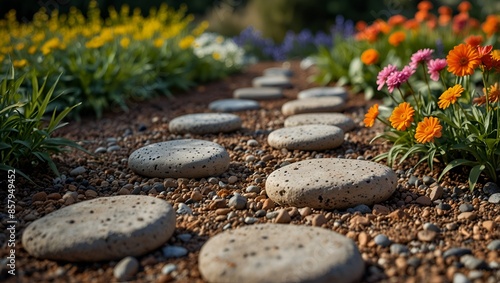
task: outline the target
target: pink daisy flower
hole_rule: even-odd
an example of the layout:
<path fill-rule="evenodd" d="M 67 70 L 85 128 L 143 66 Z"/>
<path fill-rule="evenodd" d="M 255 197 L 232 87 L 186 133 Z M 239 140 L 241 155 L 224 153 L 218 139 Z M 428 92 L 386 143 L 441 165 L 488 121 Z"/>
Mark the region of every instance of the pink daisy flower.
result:
<path fill-rule="evenodd" d="M 421 49 L 419 50 L 411 56 L 411 60 L 410 65 L 412 68 L 416 69 L 419 63 L 424 63 L 428 62 L 431 58 L 432 54 L 434 51 L 434 50 L 427 48 L 425 49 Z"/>
<path fill-rule="evenodd" d="M 446 59 L 435 59 L 433 60 L 429 60 L 427 64 L 428 70 L 429 75 L 430 73 L 430 78 L 434 81 L 438 81 L 439 79 L 440 73 L 447 65 Z"/>
<path fill-rule="evenodd" d="M 390 74 L 387 79 L 386 82 L 389 92 L 391 93 L 393 92 L 395 88 L 399 88 L 403 83 L 407 82 L 410 77 L 415 73 L 415 69 L 410 66 L 406 66 L 400 71 L 396 71 Z"/>
<path fill-rule="evenodd" d="M 376 82 L 378 86 L 377 90 L 381 90 L 385 84 L 387 79 L 393 72 L 398 71 L 396 66 L 389 64 L 380 71 L 377 76 L 377 82 Z"/>

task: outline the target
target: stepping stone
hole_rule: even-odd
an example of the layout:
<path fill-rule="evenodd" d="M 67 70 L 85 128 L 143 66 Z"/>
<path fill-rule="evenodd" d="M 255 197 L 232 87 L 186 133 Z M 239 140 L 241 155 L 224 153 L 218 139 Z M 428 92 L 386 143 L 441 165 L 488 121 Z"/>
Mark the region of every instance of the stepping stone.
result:
<path fill-rule="evenodd" d="M 331 112 L 339 112 L 344 110 L 346 106 L 345 102 L 342 98 L 338 97 L 317 97 L 305 99 L 294 100 L 287 102 L 283 105 L 281 110 L 283 114 L 287 116 L 296 114 L 305 113 Z"/>
<path fill-rule="evenodd" d="M 327 229 L 317 227 L 268 223 L 246 226 L 232 230 L 227 230 L 209 239 L 201 249 L 199 257 L 199 268 L 203 278 L 211 283 L 220 282 L 270 282 L 274 283 L 297 282 L 359 282 L 364 272 L 364 262 L 356 245 L 351 239 Z"/>
<path fill-rule="evenodd" d="M 285 119 L 284 124 L 285 127 L 291 127 L 295 126 L 316 124 L 329 125 L 340 127 L 345 133 L 355 128 L 355 122 L 349 117 L 341 113 L 304 113 L 291 116 Z"/>
<path fill-rule="evenodd" d="M 341 145 L 344 141 L 344 133 L 342 129 L 336 126 L 324 125 L 305 125 L 301 126 L 298 126 L 279 129 L 272 132 L 268 135 L 268 143 L 273 147 L 279 149 L 284 148 L 292 150 L 323 150 L 335 148 Z"/>
<path fill-rule="evenodd" d="M 300 161 L 283 167 L 271 173 L 266 181 L 266 194 L 274 201 L 282 205 L 323 209 L 345 209 L 362 204 L 371 205 L 388 199 L 396 189 L 398 180 L 394 171 L 387 166 L 370 161 L 332 158 L 323 158 Z"/>
<path fill-rule="evenodd" d="M 274 87 L 287 88 L 292 87 L 291 81 L 288 77 L 284 76 L 276 75 L 278 76 L 265 76 L 257 77 L 252 80 L 252 86 L 255 87 Z"/>
<path fill-rule="evenodd" d="M 298 93 L 298 99 L 303 99 L 315 97 L 329 97 L 333 96 L 335 97 L 339 97 L 345 100 L 348 98 L 348 94 L 345 88 L 341 87 L 315 87 L 309 89 L 303 90 Z"/>
<path fill-rule="evenodd" d="M 263 74 L 265 75 L 263 76 L 282 76 L 291 77 L 293 76 L 293 72 L 290 69 L 286 68 L 275 67 L 271 67 L 264 70 Z"/>
<path fill-rule="evenodd" d="M 180 116 L 173 119 L 169 124 L 169 130 L 171 133 L 182 134 L 188 133 L 201 135 L 206 134 L 230 132 L 240 129 L 242 125 L 242 122 L 239 116 L 227 113 L 197 113 L 195 114 L 189 114 Z"/>
<path fill-rule="evenodd" d="M 151 144 L 136 150 L 130 155 L 128 162 L 129 168 L 138 174 L 149 177 L 164 178 L 200 178 L 219 175 L 225 172 L 229 167 L 230 159 L 228 152 L 220 145 L 216 143 L 208 141 L 192 139 L 183 139 Z"/>
<path fill-rule="evenodd" d="M 236 89 L 233 93 L 233 97 L 236 98 L 243 99 L 266 100 L 278 99 L 283 98 L 283 93 L 281 88 L 273 87 L 250 87 L 248 88 L 244 88 Z"/>
<path fill-rule="evenodd" d="M 163 200 L 147 196 L 131 195 L 104 197 L 82 202 L 59 209 L 31 223 L 25 230 L 22 236 L 22 243 L 25 250 L 31 255 L 37 258 L 75 262 L 87 261 L 92 262 L 114 260 L 118 260 L 128 256 L 141 256 L 156 249 L 168 241 L 175 229 L 175 212 L 170 204 Z"/>
<path fill-rule="evenodd" d="M 260 104 L 257 101 L 244 99 L 220 99 L 222 100 L 218 100 L 211 102 L 208 106 L 210 110 L 214 111 L 225 112 L 232 112 L 250 110 L 255 110 L 260 108 Z"/>

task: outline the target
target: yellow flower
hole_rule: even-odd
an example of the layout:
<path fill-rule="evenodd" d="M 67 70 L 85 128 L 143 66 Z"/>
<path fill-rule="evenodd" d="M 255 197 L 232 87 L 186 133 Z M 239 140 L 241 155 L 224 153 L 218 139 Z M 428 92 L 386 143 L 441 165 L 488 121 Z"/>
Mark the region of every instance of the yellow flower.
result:
<path fill-rule="evenodd" d="M 220 60 L 221 59 L 221 55 L 217 52 L 213 52 L 212 55 L 212 57 L 216 60 Z"/>
<path fill-rule="evenodd" d="M 24 43 L 20 43 L 16 44 L 15 48 L 16 50 L 20 50 L 24 49 L 25 45 Z"/>
<path fill-rule="evenodd" d="M 41 49 L 42 52 L 44 56 L 48 54 L 54 49 L 64 49 L 64 46 L 59 39 L 60 38 L 55 37 L 45 42 L 40 49 Z"/>
<path fill-rule="evenodd" d="M 26 59 L 23 59 L 19 60 L 14 60 L 13 62 L 13 66 L 16 68 L 22 68 L 26 66 L 28 62 L 27 61 Z"/>
<path fill-rule="evenodd" d="M 28 49 L 28 53 L 32 55 L 33 54 L 36 52 L 37 48 L 36 46 L 32 46 Z"/>
<path fill-rule="evenodd" d="M 371 107 L 370 107 L 368 111 L 365 115 L 364 123 L 366 127 L 372 127 L 379 113 L 378 107 L 380 106 L 377 104 L 375 104 Z"/>
<path fill-rule="evenodd" d="M 413 117 L 415 111 L 409 103 L 405 102 L 403 102 L 396 107 L 389 118 L 389 120 L 391 123 L 392 127 L 399 131 L 404 131 L 410 126 L 413 121 Z"/>
<path fill-rule="evenodd" d="M 435 117 L 426 117 L 422 120 L 424 121 L 419 122 L 416 129 L 415 138 L 418 143 L 422 143 L 433 142 L 434 138 L 438 138 L 441 137 L 442 126 L 440 125 L 439 120 Z"/>
<path fill-rule="evenodd" d="M 189 35 L 185 37 L 179 42 L 179 47 L 182 49 L 186 49 L 190 47 L 192 47 L 191 46 L 195 40 L 194 36 L 190 35 Z"/>
<path fill-rule="evenodd" d="M 464 90 L 464 88 L 460 85 L 458 84 L 454 86 L 447 89 L 439 98 L 438 104 L 439 108 L 444 109 L 449 108 L 450 104 L 454 104 L 457 100 L 457 98 L 461 96 L 461 94 Z"/>
<path fill-rule="evenodd" d="M 85 47 L 88 48 L 93 49 L 98 48 L 104 45 L 105 42 L 104 41 L 101 37 L 97 36 L 98 37 L 94 37 L 90 40 L 85 43 Z"/>
<path fill-rule="evenodd" d="M 119 43 L 121 47 L 125 49 L 128 48 L 128 47 L 130 43 L 130 39 L 127 37 L 123 37 L 120 41 L 120 43 Z"/>
<path fill-rule="evenodd" d="M 500 61 L 500 50 L 498 49 L 492 51 L 490 56 L 495 60 L 498 61 Z"/>
<path fill-rule="evenodd" d="M 202 34 L 208 27 L 209 25 L 208 21 L 203 21 L 193 30 L 192 34 L 195 36 L 198 36 Z"/>
<path fill-rule="evenodd" d="M 157 38 L 154 42 L 155 43 L 153 43 L 156 48 L 161 48 L 163 46 L 164 42 L 165 41 L 161 38 Z"/>

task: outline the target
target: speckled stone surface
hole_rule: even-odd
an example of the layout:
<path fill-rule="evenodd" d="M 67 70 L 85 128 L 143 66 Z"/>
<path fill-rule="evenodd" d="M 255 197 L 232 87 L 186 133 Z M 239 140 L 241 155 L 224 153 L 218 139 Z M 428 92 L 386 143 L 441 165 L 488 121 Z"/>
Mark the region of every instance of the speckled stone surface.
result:
<path fill-rule="evenodd" d="M 210 110 L 214 111 L 223 112 L 233 112 L 249 110 L 255 110 L 260 108 L 260 106 L 258 102 L 254 100 L 242 99 L 220 99 L 222 100 L 218 100 L 211 102 L 208 106 Z"/>
<path fill-rule="evenodd" d="M 301 126 L 289 127 L 275 130 L 268 135 L 268 142 L 272 147 L 280 149 L 280 148 L 284 148 L 292 150 L 298 149 L 299 150 L 323 150 L 336 148 L 344 142 L 344 131 L 338 127 L 327 125 L 305 125 Z"/>
<path fill-rule="evenodd" d="M 241 88 L 234 90 L 233 95 L 234 98 L 244 99 L 263 100 L 267 100 L 278 99 L 283 98 L 283 92 L 281 88 L 277 87 L 249 87 L 247 88 Z"/>
<path fill-rule="evenodd" d="M 344 110 L 346 106 L 345 102 L 342 98 L 336 97 L 316 97 L 312 98 L 294 100 L 284 103 L 281 109 L 282 113 L 287 116 L 296 114 L 305 113 L 331 112 L 340 112 Z"/>
<path fill-rule="evenodd" d="M 240 117 L 236 115 L 228 113 L 197 113 L 193 114 L 189 114 L 177 117 L 171 120 L 169 124 L 169 130 L 171 133 L 182 134 L 186 133 L 197 134 L 205 134 L 227 132 L 235 131 L 241 128 L 242 122 Z"/>
<path fill-rule="evenodd" d="M 202 275 L 209 283 L 231 283 L 235 282 L 248 283 L 270 282 L 275 283 L 312 282 L 336 282 L 340 283 L 349 282 L 359 282 L 364 272 L 364 263 L 357 247 L 351 239 L 329 230 L 316 227 L 279 224 L 257 224 L 223 232 L 209 239 L 201 249 L 199 257 L 199 268 Z"/>
<path fill-rule="evenodd" d="M 200 178 L 220 175 L 228 169 L 230 161 L 229 155 L 225 148 L 216 143 L 208 141 L 191 139 L 183 139 L 157 143 L 146 146 L 138 149 L 131 154 L 128 161 L 128 167 L 138 174 L 149 177 L 166 178 Z"/>
<path fill-rule="evenodd" d="M 297 96 L 298 99 L 305 99 L 315 97 L 329 97 L 333 96 L 335 97 L 339 97 L 345 100 L 349 97 L 348 96 L 347 90 L 343 87 L 316 87 L 312 88 L 300 91 Z"/>
<path fill-rule="evenodd" d="M 175 229 L 175 212 L 170 204 L 163 200 L 147 196 L 128 195 L 124 196 L 103 197 L 82 202 L 59 209 L 31 223 L 24 231 L 22 238 L 23 247 L 31 255 L 38 258 L 76 262 L 86 261 L 93 262 L 107 260 L 118 260 L 128 256 L 141 256 L 163 245 L 172 235 Z"/>
<path fill-rule="evenodd" d="M 271 199 L 279 204 L 300 207 L 305 207 L 329 209 L 343 209 L 356 206 L 360 204 L 371 205 L 388 199 L 397 188 L 397 176 L 391 168 L 371 161 L 347 159 L 325 158 L 301 161 L 283 167 L 271 173 L 266 180 L 266 192 Z"/>
<path fill-rule="evenodd" d="M 265 76 L 257 77 L 252 80 L 252 86 L 255 87 L 275 87 L 288 88 L 292 86 L 290 79 L 288 77 L 280 75 L 277 75 L 273 76 Z"/>
<path fill-rule="evenodd" d="M 329 125 L 336 126 L 340 128 L 345 132 L 351 131 L 356 126 L 354 121 L 349 117 L 341 113 L 304 113 L 291 116 L 285 119 L 284 124 L 285 127 L 291 127 L 295 126 L 316 124 Z"/>

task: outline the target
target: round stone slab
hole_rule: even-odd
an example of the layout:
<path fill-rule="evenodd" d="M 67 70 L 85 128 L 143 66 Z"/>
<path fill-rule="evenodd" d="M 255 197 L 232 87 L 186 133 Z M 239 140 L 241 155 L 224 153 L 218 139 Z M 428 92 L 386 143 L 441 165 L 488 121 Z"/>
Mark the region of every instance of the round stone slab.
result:
<path fill-rule="evenodd" d="M 345 88 L 341 87 L 316 87 L 304 90 L 303 90 L 298 93 L 298 99 L 304 99 L 314 97 L 328 97 L 332 96 L 339 97 L 345 100 L 348 96 L 348 94 Z"/>
<path fill-rule="evenodd" d="M 388 199 L 397 188 L 397 176 L 391 168 L 371 161 L 346 159 L 325 158 L 300 161 L 283 167 L 271 173 L 266 181 L 266 192 L 271 199 L 279 204 L 300 207 L 308 207 L 322 209 L 344 209 L 362 204 L 371 205 Z"/>
<path fill-rule="evenodd" d="M 169 124 L 169 130 L 171 133 L 182 134 L 188 133 L 201 135 L 205 134 L 227 132 L 235 131 L 241 128 L 242 124 L 241 118 L 237 115 L 226 113 L 198 113 L 194 114 L 189 114 L 180 116 L 173 119 Z"/>
<path fill-rule="evenodd" d="M 273 67 L 272 67 L 264 70 L 263 74 L 265 75 L 263 76 L 275 76 L 279 75 L 289 77 L 293 76 L 293 71 L 287 68 Z"/>
<path fill-rule="evenodd" d="M 248 88 L 244 88 L 236 89 L 233 93 L 234 98 L 244 99 L 263 100 L 267 100 L 278 99 L 283 98 L 283 93 L 281 88 L 273 87 L 250 87 Z"/>
<path fill-rule="evenodd" d="M 220 99 L 222 100 L 218 100 L 211 102 L 208 106 L 210 110 L 214 111 L 225 112 L 232 112 L 250 110 L 255 110 L 260 108 L 260 106 L 258 102 L 253 100 L 243 99 Z"/>
<path fill-rule="evenodd" d="M 223 232 L 209 239 L 201 249 L 199 257 L 199 269 L 204 279 L 211 283 L 234 282 L 254 283 L 267 282 L 277 283 L 300 282 L 359 282 L 364 272 L 364 263 L 357 247 L 351 239 L 327 229 L 316 227 L 279 224 L 257 224 Z"/>
<path fill-rule="evenodd" d="M 208 141 L 192 139 L 183 139 L 157 143 L 148 145 L 138 149 L 131 154 L 128 161 L 129 168 L 138 174 L 149 177 L 166 178 L 200 178 L 219 175 L 226 171 L 229 167 L 230 159 L 228 152 L 220 145 L 216 143 Z"/>
<path fill-rule="evenodd" d="M 339 112 L 345 109 L 346 105 L 344 99 L 337 97 L 313 97 L 315 98 L 310 98 L 290 101 L 283 104 L 281 111 L 285 115 L 291 115 L 303 113 L 333 112 Z"/>
<path fill-rule="evenodd" d="M 119 260 L 127 256 L 141 256 L 163 245 L 172 235 L 175 229 L 175 212 L 170 204 L 163 200 L 147 196 L 131 195 L 122 196 L 104 197 L 81 202 L 55 211 L 31 223 L 25 230 L 22 236 L 22 243 L 25 250 L 31 255 L 38 258 L 76 262 L 87 261 Z"/>
<path fill-rule="evenodd" d="M 276 87 L 287 88 L 292 86 L 292 85 L 289 78 L 285 76 L 279 75 L 275 75 L 277 76 L 265 76 L 257 77 L 252 80 L 252 86 L 255 87 Z"/>
<path fill-rule="evenodd" d="M 330 125 L 340 127 L 345 133 L 355 128 L 355 122 L 349 117 L 341 113 L 304 113 L 291 116 L 285 119 L 284 124 L 285 127 L 291 127 L 303 125 L 310 125 L 315 124 Z"/>
<path fill-rule="evenodd" d="M 268 135 L 268 142 L 272 147 L 280 149 L 284 148 L 292 150 L 323 150 L 335 148 L 341 145 L 344 141 L 344 133 L 342 129 L 336 126 L 324 125 L 305 125 L 301 126 L 298 126 L 278 129 L 272 132 Z"/>

